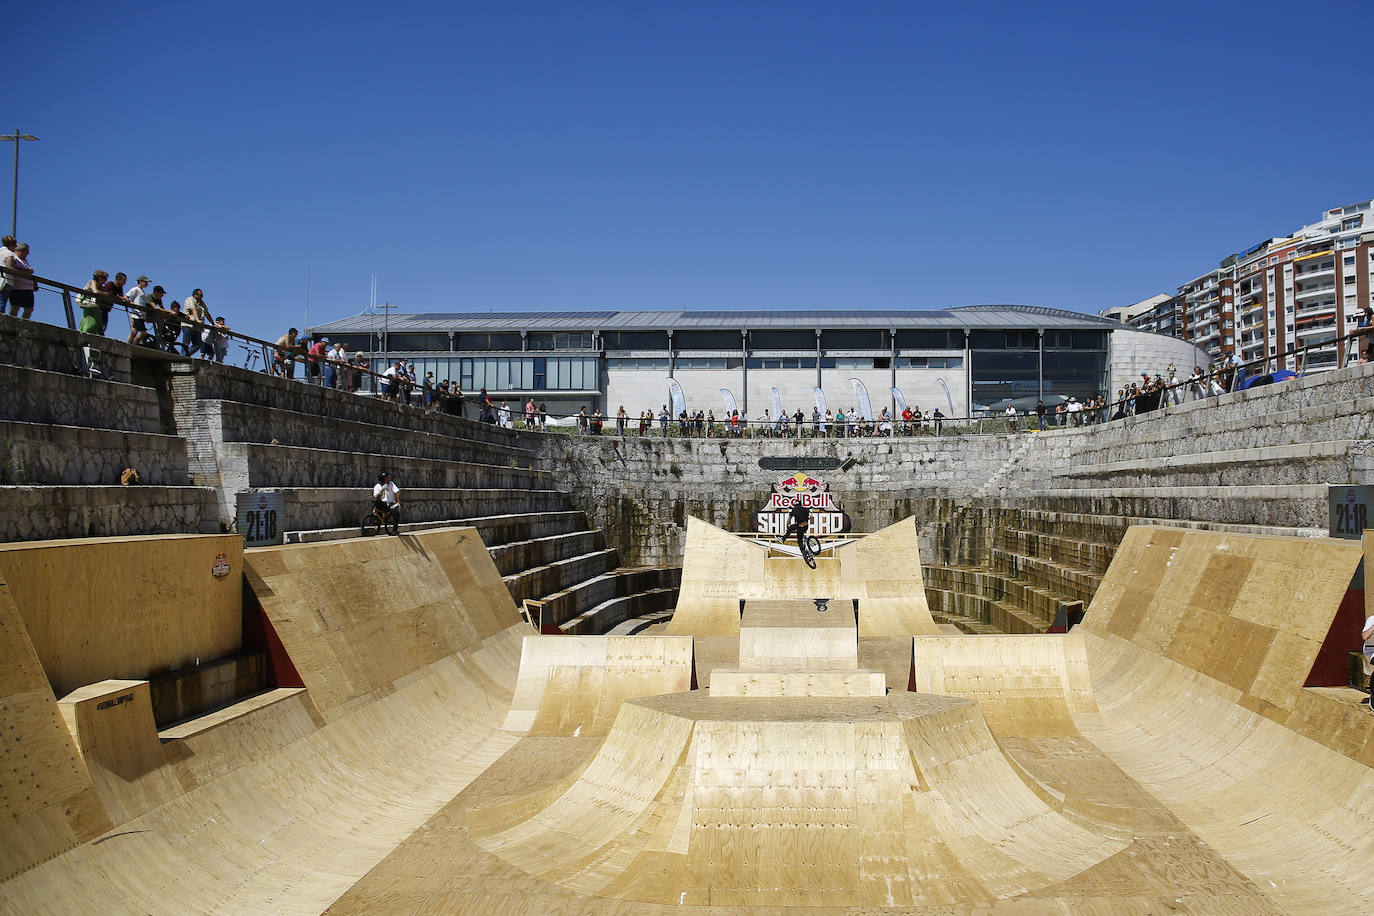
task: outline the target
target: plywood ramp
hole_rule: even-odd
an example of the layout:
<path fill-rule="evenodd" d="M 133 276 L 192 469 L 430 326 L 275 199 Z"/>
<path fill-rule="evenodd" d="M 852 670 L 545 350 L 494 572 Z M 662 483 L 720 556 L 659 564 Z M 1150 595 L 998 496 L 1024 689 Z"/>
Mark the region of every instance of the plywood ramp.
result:
<path fill-rule="evenodd" d="M 504 727 L 537 736 L 605 736 L 622 703 L 627 699 L 690 690 L 692 678 L 692 638 L 683 636 L 631 636 L 619 637 L 554 635 L 524 637 L 516 690 Z"/>
<path fill-rule="evenodd" d="M 383 538 L 250 552 L 264 606 L 269 608 L 303 678 L 322 689 L 328 718 L 303 703 L 304 693 L 165 745 L 163 774 L 180 783 L 183 793 L 122 825 L 113 833 L 31 868 L 0 887 L 0 911 L 18 913 L 131 913 L 320 912 L 513 745 L 520 735 L 502 729 L 515 683 L 521 640 L 528 631 L 472 529 L 447 529 L 412 538 Z M 406 602 L 420 600 L 430 609 L 421 620 L 406 612 Z"/>
<path fill-rule="evenodd" d="M 1047 808 L 1007 765 L 971 702 L 902 693 L 883 698 L 769 699 L 710 698 L 692 692 L 627 702 L 596 757 L 561 791 L 531 812 L 519 797 L 492 803 L 519 811 L 519 818 L 505 818 L 476 804 L 469 821 L 508 823 L 500 830 L 475 829 L 471 841 L 531 876 L 577 893 L 657 904 L 728 906 L 910 906 L 943 903 L 952 885 L 967 889 L 962 898 L 988 902 L 1032 891 L 1076 873 L 1122 849 L 1124 844 L 1083 829 Z"/>

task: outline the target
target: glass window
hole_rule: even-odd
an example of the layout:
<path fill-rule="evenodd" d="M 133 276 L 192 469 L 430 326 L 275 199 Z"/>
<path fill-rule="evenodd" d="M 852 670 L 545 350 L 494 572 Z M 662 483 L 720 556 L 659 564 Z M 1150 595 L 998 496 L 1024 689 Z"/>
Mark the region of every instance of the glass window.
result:
<path fill-rule="evenodd" d="M 739 350 L 743 344 L 743 339 L 738 330 L 722 330 L 720 331 L 677 331 L 673 337 L 673 345 L 680 350 Z M 814 349 L 814 333 L 810 347 Z"/>
<path fill-rule="evenodd" d="M 754 330 L 749 333 L 749 347 L 756 349 L 816 350 L 816 336 L 813 330 Z"/>
<path fill-rule="evenodd" d="M 449 347 L 449 338 L 447 333 L 393 333 L 389 335 L 390 348 L 396 350 L 429 351 L 447 351 Z"/>
<path fill-rule="evenodd" d="M 547 387 L 547 360 L 544 358 L 536 358 L 532 360 L 533 366 L 533 372 L 532 387 L 537 390 L 545 390 Z"/>
<path fill-rule="evenodd" d="M 896 337 L 897 348 L 910 349 L 964 349 L 964 335 L 962 330 L 930 330 L 898 329 Z"/>
<path fill-rule="evenodd" d="M 606 350 L 668 350 L 668 336 L 666 332 L 630 332 L 607 332 L 602 335 Z"/>
<path fill-rule="evenodd" d="M 851 330 L 822 330 L 822 345 L 824 349 L 888 349 L 890 345 L 890 336 L 888 330 L 872 329 L 855 329 Z"/>

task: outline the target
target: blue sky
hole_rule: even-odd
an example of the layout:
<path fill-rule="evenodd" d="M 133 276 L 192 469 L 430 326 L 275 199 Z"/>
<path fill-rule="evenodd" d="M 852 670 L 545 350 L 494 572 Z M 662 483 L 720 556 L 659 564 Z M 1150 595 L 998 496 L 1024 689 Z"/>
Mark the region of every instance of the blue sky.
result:
<path fill-rule="evenodd" d="M 1373 196 L 1371 95 L 1359 48 L 1374 28 L 1374 3 L 1160 3 L 1155 5 L 982 3 L 951 10 L 918 3 L 260 4 L 27 4 L 7 13 L 7 57 L 16 86 L 0 109 L 0 127 L 39 135 L 22 149 L 19 227 L 37 273 L 80 285 L 94 268 L 148 274 L 180 300 L 196 285 L 236 329 L 269 339 L 304 321 L 308 263 L 312 323 L 360 313 L 375 272 L 380 296 L 406 311 L 634 308 L 929 308 L 1000 301 L 1094 311 L 1174 289 L 1232 252 L 1319 218 L 1321 210 Z M 0 148 L 7 179 L 11 149 Z"/>

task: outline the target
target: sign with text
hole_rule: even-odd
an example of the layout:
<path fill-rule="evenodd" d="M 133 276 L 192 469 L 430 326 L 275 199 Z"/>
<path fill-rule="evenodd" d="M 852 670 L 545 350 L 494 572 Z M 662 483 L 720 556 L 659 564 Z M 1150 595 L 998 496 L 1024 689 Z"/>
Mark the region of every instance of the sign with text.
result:
<path fill-rule="evenodd" d="M 1329 530 L 1331 538 L 1360 539 L 1368 526 L 1369 516 L 1368 507 L 1370 494 L 1374 488 L 1366 485 L 1329 486 Z"/>
<path fill-rule="evenodd" d="M 236 495 L 236 519 L 238 532 L 243 535 L 246 547 L 277 545 L 282 544 L 284 539 L 284 516 L 283 512 L 284 496 L 279 492 L 264 492 L 244 491 Z"/>
<path fill-rule="evenodd" d="M 842 534 L 851 530 L 850 518 L 836 504 L 827 483 L 803 471 L 799 471 L 783 478 L 774 484 L 766 502 L 753 518 L 755 531 L 760 534 L 783 535 L 788 529 L 791 509 L 798 504 L 811 510 L 809 533 L 815 535 Z"/>

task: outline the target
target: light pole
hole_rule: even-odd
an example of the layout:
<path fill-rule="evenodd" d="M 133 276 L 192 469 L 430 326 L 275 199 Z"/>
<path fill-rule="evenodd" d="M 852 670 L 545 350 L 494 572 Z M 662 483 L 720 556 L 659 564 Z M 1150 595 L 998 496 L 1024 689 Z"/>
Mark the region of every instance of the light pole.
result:
<path fill-rule="evenodd" d="M 14 142 L 14 160 L 12 206 L 12 221 L 11 236 L 17 237 L 17 200 L 19 165 L 19 153 L 21 141 L 38 141 L 37 136 L 22 134 L 16 128 L 13 134 L 0 135 L 0 140 Z"/>

